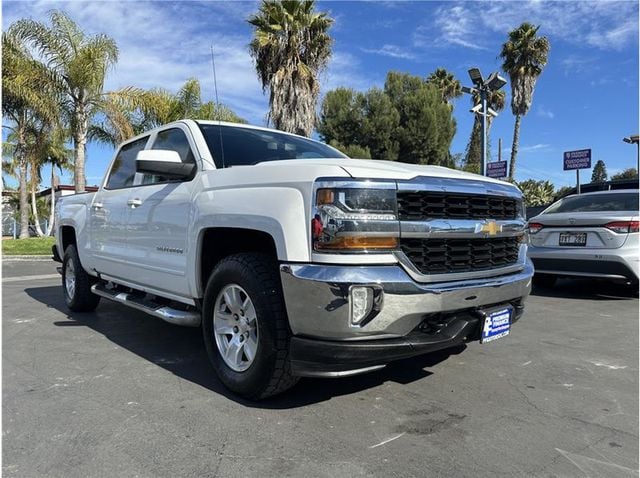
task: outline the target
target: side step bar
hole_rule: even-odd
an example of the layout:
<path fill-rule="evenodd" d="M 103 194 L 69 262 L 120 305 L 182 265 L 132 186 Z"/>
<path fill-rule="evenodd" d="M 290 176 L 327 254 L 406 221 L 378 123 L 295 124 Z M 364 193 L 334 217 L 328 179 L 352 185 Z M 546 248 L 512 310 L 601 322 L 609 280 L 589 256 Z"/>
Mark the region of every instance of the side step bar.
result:
<path fill-rule="evenodd" d="M 159 318 L 167 322 L 177 325 L 195 327 L 200 326 L 201 320 L 201 316 L 199 312 L 195 311 L 185 311 L 152 302 L 125 292 L 118 291 L 106 288 L 104 283 L 96 283 L 91 287 L 91 291 L 97 295 L 144 312 L 148 314 Z"/>

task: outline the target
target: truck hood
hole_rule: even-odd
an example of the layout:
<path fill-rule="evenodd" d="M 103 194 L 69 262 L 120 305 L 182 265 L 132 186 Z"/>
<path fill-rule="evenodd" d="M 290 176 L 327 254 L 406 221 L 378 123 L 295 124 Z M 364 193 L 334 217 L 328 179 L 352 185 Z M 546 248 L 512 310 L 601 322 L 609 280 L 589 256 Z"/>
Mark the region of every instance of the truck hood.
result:
<path fill-rule="evenodd" d="M 270 167 L 293 166 L 293 163 L 341 168 L 354 178 L 410 180 L 420 176 L 469 180 L 479 180 L 504 185 L 510 183 L 470 173 L 438 166 L 431 166 L 411 164 L 382 160 L 358 159 L 305 159 L 303 160 L 290 160 L 266 162 L 256 165 L 260 167 Z"/>

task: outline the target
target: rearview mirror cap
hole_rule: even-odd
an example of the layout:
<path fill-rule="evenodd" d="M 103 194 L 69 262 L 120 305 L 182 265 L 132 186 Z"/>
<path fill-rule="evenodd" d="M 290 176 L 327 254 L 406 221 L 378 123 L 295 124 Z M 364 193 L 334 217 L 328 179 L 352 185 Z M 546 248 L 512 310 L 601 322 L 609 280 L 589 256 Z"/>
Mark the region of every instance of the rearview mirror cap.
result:
<path fill-rule="evenodd" d="M 169 179 L 185 179 L 191 177 L 195 171 L 196 167 L 196 163 L 184 163 L 177 152 L 172 150 L 142 150 L 137 153 L 136 160 L 136 172 L 163 176 Z"/>

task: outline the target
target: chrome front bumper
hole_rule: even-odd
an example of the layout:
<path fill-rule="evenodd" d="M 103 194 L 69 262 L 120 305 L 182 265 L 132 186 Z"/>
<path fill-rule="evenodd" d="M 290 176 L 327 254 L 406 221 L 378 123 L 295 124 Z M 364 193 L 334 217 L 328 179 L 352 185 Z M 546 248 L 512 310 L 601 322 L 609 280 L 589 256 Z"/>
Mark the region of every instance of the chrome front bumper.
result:
<path fill-rule="evenodd" d="M 281 264 L 280 269 L 286 307 L 293 335 L 326 340 L 366 340 L 404 337 L 415 329 L 428 314 L 466 310 L 522 299 L 529 295 L 534 270 L 531 261 L 527 260 L 521 271 L 496 277 L 436 283 L 417 283 L 398 265 L 376 266 L 337 266 L 310 264 Z M 380 310 L 374 318 L 362 326 L 350 326 L 349 288 L 354 285 L 374 285 L 383 290 Z"/>

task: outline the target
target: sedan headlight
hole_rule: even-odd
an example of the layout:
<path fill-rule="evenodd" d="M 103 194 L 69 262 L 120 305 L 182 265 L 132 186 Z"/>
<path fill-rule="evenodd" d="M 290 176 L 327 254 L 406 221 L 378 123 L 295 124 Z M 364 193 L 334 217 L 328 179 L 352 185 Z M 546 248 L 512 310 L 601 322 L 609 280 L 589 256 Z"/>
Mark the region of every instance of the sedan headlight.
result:
<path fill-rule="evenodd" d="M 393 250 L 398 247 L 399 225 L 397 215 L 396 192 L 395 182 L 340 181 L 335 183 L 321 182 L 316 184 L 314 212 L 311 224 L 313 250 L 321 252 L 379 252 Z"/>

